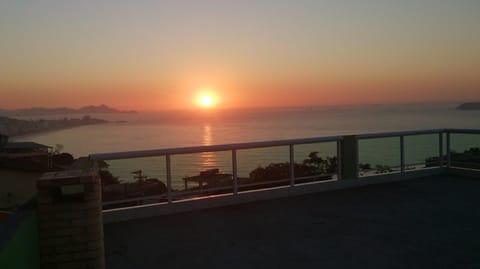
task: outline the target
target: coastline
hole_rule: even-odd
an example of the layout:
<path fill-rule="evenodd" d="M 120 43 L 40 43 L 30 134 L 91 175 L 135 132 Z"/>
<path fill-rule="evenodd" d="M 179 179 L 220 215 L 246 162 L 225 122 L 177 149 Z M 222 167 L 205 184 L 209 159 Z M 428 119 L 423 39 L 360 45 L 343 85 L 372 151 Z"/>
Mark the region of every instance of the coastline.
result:
<path fill-rule="evenodd" d="M 0 133 L 4 135 L 8 136 L 12 138 L 16 137 L 29 135 L 34 134 L 50 132 L 82 126 L 91 125 L 110 123 L 110 121 L 89 117 L 91 116 L 85 116 L 81 118 L 66 118 L 55 120 L 46 120 L 42 119 L 36 120 L 23 120 L 0 116 Z"/>

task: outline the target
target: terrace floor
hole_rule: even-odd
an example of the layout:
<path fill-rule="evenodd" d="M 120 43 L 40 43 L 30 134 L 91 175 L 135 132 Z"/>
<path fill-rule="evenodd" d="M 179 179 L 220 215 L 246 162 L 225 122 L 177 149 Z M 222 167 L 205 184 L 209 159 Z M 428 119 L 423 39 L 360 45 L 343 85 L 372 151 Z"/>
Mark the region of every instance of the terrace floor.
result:
<path fill-rule="evenodd" d="M 105 225 L 105 240 L 107 268 L 311 268 L 480 268 L 480 180 L 445 176 L 437 176 L 412 180 L 309 195 L 206 210 Z"/>

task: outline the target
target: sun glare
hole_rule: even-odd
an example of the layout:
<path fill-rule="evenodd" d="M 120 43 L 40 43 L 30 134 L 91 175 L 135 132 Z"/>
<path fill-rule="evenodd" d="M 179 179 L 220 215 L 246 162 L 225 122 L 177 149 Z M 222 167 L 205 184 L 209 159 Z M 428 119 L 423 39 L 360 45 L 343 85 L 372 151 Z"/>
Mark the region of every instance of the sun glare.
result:
<path fill-rule="evenodd" d="M 209 107 L 213 105 L 213 100 L 212 96 L 207 95 L 203 95 L 205 96 L 202 96 L 200 101 L 201 105 L 205 107 Z"/>
<path fill-rule="evenodd" d="M 198 95 L 196 103 L 197 103 L 197 105 L 203 108 L 211 108 L 215 107 L 218 101 L 215 95 L 211 93 L 202 93 Z"/>

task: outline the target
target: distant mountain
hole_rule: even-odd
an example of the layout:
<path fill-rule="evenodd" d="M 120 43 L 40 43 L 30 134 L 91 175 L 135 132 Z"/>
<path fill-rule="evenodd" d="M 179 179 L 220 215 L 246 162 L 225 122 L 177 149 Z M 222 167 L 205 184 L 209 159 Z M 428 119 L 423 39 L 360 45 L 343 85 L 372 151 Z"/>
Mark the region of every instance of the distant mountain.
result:
<path fill-rule="evenodd" d="M 464 103 L 455 108 L 458 110 L 480 110 L 480 102 L 467 102 L 469 103 Z"/>
<path fill-rule="evenodd" d="M 128 111 L 124 111 L 113 108 L 107 106 L 102 104 L 98 106 L 91 105 L 82 107 L 78 109 L 69 108 L 65 107 L 51 108 L 36 107 L 23 109 L 7 110 L 0 109 L 0 115 L 14 116 L 49 115 L 74 114 L 89 114 L 112 113 L 135 113 L 137 112 L 132 110 Z"/>
<path fill-rule="evenodd" d="M 132 110 L 126 111 L 120 110 L 114 109 L 116 108 L 111 108 L 105 105 L 102 105 L 98 106 L 85 106 L 77 110 L 79 114 L 80 113 L 136 113 L 136 111 Z"/>

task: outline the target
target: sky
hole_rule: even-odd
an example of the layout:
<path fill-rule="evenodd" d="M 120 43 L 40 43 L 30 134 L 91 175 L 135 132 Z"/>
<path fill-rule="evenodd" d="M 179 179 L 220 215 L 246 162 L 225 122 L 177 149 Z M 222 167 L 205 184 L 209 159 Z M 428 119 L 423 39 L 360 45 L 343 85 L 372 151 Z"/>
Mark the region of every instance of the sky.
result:
<path fill-rule="evenodd" d="M 270 107 L 425 102 L 451 102 L 480 101 L 480 1 L 476 0 L 383 0 L 331 0 L 265 0 L 245 1 L 215 0 L 136 1 L 110 0 L 98 1 L 0 0 L 0 108 L 79 106 L 94 104 L 104 104 L 123 109 L 154 110 L 195 108 L 202 93 L 207 92 L 212 95 L 218 108 Z"/>

